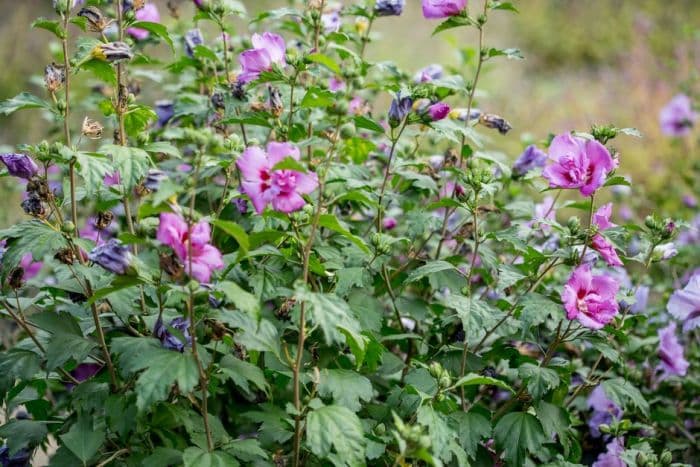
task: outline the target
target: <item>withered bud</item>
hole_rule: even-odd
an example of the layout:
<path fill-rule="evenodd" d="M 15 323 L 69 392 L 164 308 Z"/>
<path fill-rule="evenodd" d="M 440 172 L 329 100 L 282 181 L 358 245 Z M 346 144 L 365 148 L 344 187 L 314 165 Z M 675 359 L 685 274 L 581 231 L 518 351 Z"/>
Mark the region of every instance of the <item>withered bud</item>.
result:
<path fill-rule="evenodd" d="M 99 60 L 106 61 L 110 63 L 114 63 L 125 60 L 131 60 L 133 57 L 133 53 L 129 45 L 120 41 L 119 41 L 96 45 L 91 52 L 92 57 Z"/>
<path fill-rule="evenodd" d="M 488 128 L 495 129 L 499 131 L 499 133 L 504 135 L 508 133 L 512 128 L 511 124 L 506 120 L 504 118 L 494 114 L 482 114 L 479 119 L 479 123 L 480 123 Z"/>
<path fill-rule="evenodd" d="M 102 136 L 104 128 L 100 123 L 94 120 L 90 120 L 87 116 L 85 118 L 82 125 L 82 134 L 87 137 L 91 139 L 100 139 Z"/>
<path fill-rule="evenodd" d="M 79 17 L 84 17 L 87 21 L 87 26 L 90 31 L 101 33 L 114 21 L 104 15 L 101 10 L 93 6 L 87 6 L 89 7 L 82 8 L 78 14 Z"/>
<path fill-rule="evenodd" d="M 127 84 L 127 88 L 129 92 L 130 93 L 136 96 L 140 94 L 141 92 L 141 85 L 140 81 L 134 80 L 129 80 Z"/>
<path fill-rule="evenodd" d="M 23 283 L 24 273 L 24 269 L 18 266 L 11 271 L 8 277 L 8 285 L 13 289 L 18 289 L 22 287 Z"/>
<path fill-rule="evenodd" d="M 77 258 L 75 252 L 72 248 L 65 248 L 58 251 L 54 256 L 55 259 L 62 263 L 68 265 L 73 265 Z"/>
<path fill-rule="evenodd" d="M 169 275 L 175 280 L 180 279 L 184 274 L 184 267 L 173 254 L 162 253 L 159 258 L 160 262 L 160 268 Z"/>
<path fill-rule="evenodd" d="M 222 110 L 225 108 L 225 104 L 224 97 L 222 93 L 217 92 L 217 93 L 212 94 L 211 99 L 210 99 L 213 107 L 217 110 Z"/>
<path fill-rule="evenodd" d="M 145 6 L 146 2 L 145 0 L 124 0 L 123 3 L 125 8 L 123 9 L 126 11 L 133 9 L 135 11 L 142 9 Z"/>
<path fill-rule="evenodd" d="M 48 91 L 53 94 L 58 90 L 64 86 L 66 78 L 65 67 L 52 63 L 47 65 L 45 69 L 44 79 L 45 85 Z"/>
<path fill-rule="evenodd" d="M 308 0 L 308 8 L 314 10 L 320 10 L 323 6 L 323 0 Z"/>
<path fill-rule="evenodd" d="M 47 182 L 45 179 L 38 177 L 34 177 L 28 181 L 26 187 L 26 191 L 31 194 L 37 197 L 43 201 L 48 201 L 51 193 Z"/>
<path fill-rule="evenodd" d="M 22 207 L 26 214 L 39 218 L 45 218 L 47 213 L 40 197 L 36 193 L 30 192 L 28 198 L 21 203 L 21 207 Z"/>
<path fill-rule="evenodd" d="M 282 99 L 281 94 L 278 88 L 270 86 L 268 86 L 268 105 L 270 113 L 276 117 L 280 117 L 284 110 L 284 105 Z"/>
<path fill-rule="evenodd" d="M 113 220 L 114 214 L 110 211 L 106 211 L 102 212 L 99 212 L 95 220 L 95 227 L 99 230 L 103 230 L 107 229 Z"/>
<path fill-rule="evenodd" d="M 246 101 L 247 97 L 244 85 L 240 80 L 234 80 L 230 86 L 231 91 L 234 98 L 241 101 Z"/>

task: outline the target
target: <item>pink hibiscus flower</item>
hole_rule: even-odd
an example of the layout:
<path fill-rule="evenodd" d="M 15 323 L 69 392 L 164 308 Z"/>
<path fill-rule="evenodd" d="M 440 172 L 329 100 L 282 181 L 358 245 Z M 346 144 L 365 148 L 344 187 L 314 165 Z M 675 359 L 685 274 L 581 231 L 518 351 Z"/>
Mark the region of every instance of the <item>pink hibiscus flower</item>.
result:
<path fill-rule="evenodd" d="M 611 277 L 604 275 L 592 275 L 590 265 L 584 264 L 575 269 L 564 288 L 562 298 L 569 320 L 577 319 L 584 326 L 593 329 L 600 329 L 610 322 L 619 310 L 619 306 L 615 296 L 619 288 L 619 283 Z"/>

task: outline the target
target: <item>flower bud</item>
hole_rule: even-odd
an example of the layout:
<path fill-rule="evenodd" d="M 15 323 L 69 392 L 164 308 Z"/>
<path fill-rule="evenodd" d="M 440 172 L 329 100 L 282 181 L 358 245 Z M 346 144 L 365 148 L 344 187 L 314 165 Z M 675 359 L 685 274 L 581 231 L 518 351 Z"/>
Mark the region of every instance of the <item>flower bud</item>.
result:
<path fill-rule="evenodd" d="M 6 154 L 0 154 L 0 161 L 2 161 L 7 168 L 9 174 L 16 177 L 28 180 L 38 174 L 38 166 L 29 156 L 22 154 L 8 153 Z"/>
<path fill-rule="evenodd" d="M 204 40 L 200 29 L 196 28 L 186 32 L 184 36 L 185 51 L 188 57 L 193 58 L 196 46 L 203 44 Z"/>
<path fill-rule="evenodd" d="M 167 349 L 183 352 L 186 346 L 188 347 L 192 345 L 192 338 L 189 331 L 190 321 L 183 317 L 176 317 L 166 327 L 160 317 L 155 324 L 153 333 L 161 342 L 162 346 Z"/>
<path fill-rule="evenodd" d="M 102 136 L 104 127 L 98 122 L 94 120 L 90 120 L 87 116 L 85 118 L 82 125 L 82 134 L 88 138 L 93 139 L 100 139 Z"/>
<path fill-rule="evenodd" d="M 413 105 L 413 101 L 410 96 L 406 96 L 399 92 L 392 102 L 389 110 L 388 119 L 389 123 L 392 128 L 396 128 L 401 124 L 411 111 Z"/>
<path fill-rule="evenodd" d="M 636 459 L 637 466 L 641 467 L 645 467 L 647 465 L 648 461 L 648 456 L 643 452 L 639 452 L 637 455 L 635 461 Z"/>
<path fill-rule="evenodd" d="M 572 235 L 576 235 L 580 230 L 581 225 L 579 217 L 573 216 L 567 221 L 567 226 L 569 230 Z"/>
<path fill-rule="evenodd" d="M 52 94 L 64 86 L 66 78 L 65 68 L 55 63 L 51 63 L 45 67 L 44 80 L 47 91 Z"/>
<path fill-rule="evenodd" d="M 482 114 L 479 119 L 479 123 L 489 128 L 498 130 L 500 134 L 504 135 L 508 133 L 512 128 L 509 122 L 503 118 L 497 115 L 493 114 Z"/>
<path fill-rule="evenodd" d="M 89 253 L 88 258 L 105 269 L 116 274 L 122 275 L 127 273 L 131 266 L 133 258 L 128 247 L 124 245 L 117 239 L 110 239 L 108 242 L 95 248 Z"/>
<path fill-rule="evenodd" d="M 53 0 L 53 7 L 57 14 L 62 15 L 67 14 L 72 8 L 76 6 L 77 0 Z"/>
<path fill-rule="evenodd" d="M 99 60 L 106 61 L 110 63 L 114 63 L 125 60 L 131 60 L 133 57 L 133 53 L 129 45 L 120 41 L 96 45 L 91 52 L 92 57 Z"/>
<path fill-rule="evenodd" d="M 426 114 L 432 122 L 437 121 L 444 119 L 448 115 L 450 111 L 450 106 L 442 102 L 438 102 L 429 106 L 427 110 Z"/>
<path fill-rule="evenodd" d="M 405 0 L 377 0 L 375 6 L 374 11 L 377 16 L 398 16 L 402 14 L 405 4 Z"/>
<path fill-rule="evenodd" d="M 654 230 L 657 229 L 657 225 L 656 221 L 653 216 L 650 215 L 646 217 L 644 222 L 646 227 L 650 229 L 650 230 Z"/>
<path fill-rule="evenodd" d="M 664 466 L 670 465 L 673 461 L 673 457 L 671 452 L 667 450 L 661 454 L 661 455 L 659 459 L 660 463 Z"/>
<path fill-rule="evenodd" d="M 157 191 L 159 189 L 161 182 L 168 179 L 168 175 L 164 172 L 160 170 L 156 169 L 150 169 L 145 180 L 143 184 L 145 188 L 153 192 Z"/>
<path fill-rule="evenodd" d="M 459 120 L 465 122 L 467 121 L 467 109 L 463 108 L 452 109 L 449 114 L 449 118 L 452 119 Z M 481 111 L 477 109 L 471 109 L 469 112 L 469 120 L 478 120 L 481 116 Z"/>
<path fill-rule="evenodd" d="M 75 230 L 75 224 L 71 221 L 65 221 L 62 226 L 62 231 L 67 234 L 72 234 Z"/>
<path fill-rule="evenodd" d="M 355 21 L 355 29 L 357 33 L 362 35 L 366 33 L 369 27 L 369 21 L 364 17 L 357 17 Z"/>
<path fill-rule="evenodd" d="M 99 8 L 93 6 L 89 6 L 80 10 L 78 16 L 86 19 L 88 29 L 93 32 L 102 33 L 113 21 L 104 15 Z"/>

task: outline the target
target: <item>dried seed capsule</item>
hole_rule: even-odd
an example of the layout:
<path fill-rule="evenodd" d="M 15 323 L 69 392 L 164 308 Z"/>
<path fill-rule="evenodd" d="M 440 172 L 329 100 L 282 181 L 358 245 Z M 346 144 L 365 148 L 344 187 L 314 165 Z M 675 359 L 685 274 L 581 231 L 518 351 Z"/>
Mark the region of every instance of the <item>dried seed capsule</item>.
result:
<path fill-rule="evenodd" d="M 80 10 L 77 16 L 86 18 L 89 31 L 101 33 L 114 21 L 106 17 L 105 17 L 101 10 L 96 7 L 92 6 L 88 6 Z"/>
<path fill-rule="evenodd" d="M 100 139 L 102 136 L 104 128 L 100 123 L 94 120 L 90 120 L 87 116 L 85 118 L 82 125 L 82 134 L 87 137 L 91 139 Z"/>
<path fill-rule="evenodd" d="M 46 88 L 50 94 L 52 94 L 64 86 L 66 78 L 65 67 L 52 63 L 47 65 L 45 69 L 44 80 Z"/>

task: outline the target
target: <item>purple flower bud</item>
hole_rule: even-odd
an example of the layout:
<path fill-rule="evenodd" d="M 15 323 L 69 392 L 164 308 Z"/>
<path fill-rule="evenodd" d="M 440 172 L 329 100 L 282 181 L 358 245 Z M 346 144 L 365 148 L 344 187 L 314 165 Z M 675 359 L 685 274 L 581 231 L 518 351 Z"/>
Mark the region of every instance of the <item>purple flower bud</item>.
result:
<path fill-rule="evenodd" d="M 189 332 L 189 320 L 183 317 L 177 317 L 172 320 L 168 326 L 164 325 L 161 318 L 158 319 L 154 328 L 154 334 L 161 342 L 163 346 L 168 349 L 183 352 L 186 346 L 191 346 L 192 342 L 192 338 Z M 171 330 L 177 331 L 185 341 L 185 343 L 183 343 L 180 337 L 173 334 Z"/>
<path fill-rule="evenodd" d="M 9 154 L 1 154 L 0 159 L 6 166 L 10 175 L 28 180 L 38 174 L 38 166 L 29 156 L 22 154 L 7 153 Z"/>
<path fill-rule="evenodd" d="M 419 83 L 427 83 L 442 78 L 444 71 L 442 66 L 438 64 L 431 64 L 422 69 L 418 71 L 414 77 L 414 82 Z"/>
<path fill-rule="evenodd" d="M 394 128 L 398 127 L 403 121 L 412 109 L 413 101 L 410 96 L 406 96 L 399 92 L 392 102 L 389 110 L 388 119 L 390 125 Z"/>
<path fill-rule="evenodd" d="M 10 451 L 7 445 L 0 446 L 0 466 L 5 467 L 25 467 L 30 465 L 31 453 L 25 449 L 21 449 L 15 453 L 11 457 Z"/>
<path fill-rule="evenodd" d="M 248 204 L 246 199 L 242 198 L 237 198 L 232 200 L 232 202 L 236 207 L 238 210 L 240 214 L 244 214 L 248 212 Z"/>
<path fill-rule="evenodd" d="M 692 195 L 691 194 L 687 194 L 683 196 L 682 201 L 685 206 L 689 208 L 694 208 L 698 206 L 698 202 L 696 198 Z"/>
<path fill-rule="evenodd" d="M 393 229 L 397 226 L 397 222 L 396 218 L 392 217 L 386 217 L 383 221 L 383 225 L 384 229 L 388 230 L 392 230 Z"/>
<path fill-rule="evenodd" d="M 450 111 L 450 106 L 442 102 L 438 102 L 429 106 L 427 110 L 427 114 L 431 121 L 438 121 L 444 119 L 448 115 Z"/>
<path fill-rule="evenodd" d="M 521 176 L 525 175 L 528 172 L 538 167 L 544 167 L 547 159 L 547 154 L 534 145 L 529 145 L 522 154 L 518 157 L 513 166 L 513 171 L 516 175 Z"/>
<path fill-rule="evenodd" d="M 95 247 L 89 254 L 87 258 L 109 271 L 121 275 L 126 273 L 130 267 L 133 259 L 128 247 L 124 245 L 117 239 L 111 239 L 103 245 Z"/>
<path fill-rule="evenodd" d="M 375 6 L 374 10 L 377 16 L 398 16 L 402 14 L 405 4 L 405 0 L 377 0 Z"/>
<path fill-rule="evenodd" d="M 158 119 L 158 127 L 163 127 L 169 123 L 172 119 L 174 115 L 174 102 L 171 100 L 159 100 L 155 102 L 155 111 L 157 115 Z"/>
<path fill-rule="evenodd" d="M 70 372 L 71 376 L 72 376 L 79 382 L 83 382 L 91 378 L 97 374 L 103 367 L 103 365 L 95 363 L 83 363 L 78 365 L 77 365 L 75 369 Z M 65 385 L 68 390 L 74 387 L 75 384 L 69 383 Z"/>
<path fill-rule="evenodd" d="M 200 29 L 196 28 L 188 31 L 184 35 L 185 51 L 188 57 L 192 58 L 194 55 L 194 51 L 197 45 L 200 45 L 204 43 L 204 40 Z"/>

